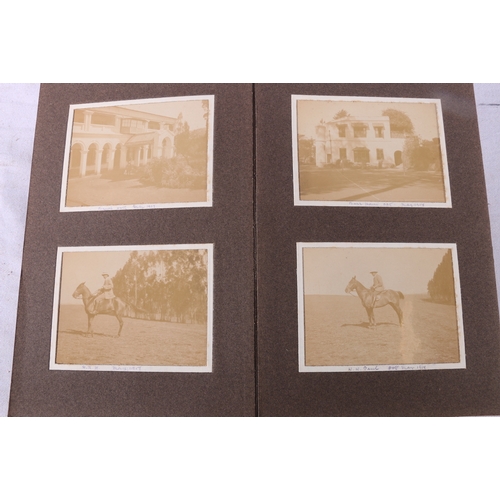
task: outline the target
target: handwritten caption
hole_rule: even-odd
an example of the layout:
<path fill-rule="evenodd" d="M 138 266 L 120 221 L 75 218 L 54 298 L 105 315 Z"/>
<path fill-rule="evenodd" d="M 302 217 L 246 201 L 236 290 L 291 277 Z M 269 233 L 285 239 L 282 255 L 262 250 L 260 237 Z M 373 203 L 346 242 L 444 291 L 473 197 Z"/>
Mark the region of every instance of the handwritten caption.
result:
<path fill-rule="evenodd" d="M 357 372 L 380 371 L 398 371 L 421 370 L 426 370 L 428 366 L 424 365 L 385 365 L 381 366 L 377 365 L 370 365 L 368 366 L 356 366 L 348 367 L 346 371 L 353 372 Z"/>
<path fill-rule="evenodd" d="M 348 206 L 375 207 L 407 207 L 414 208 L 425 207 L 427 204 L 420 202 L 403 202 L 399 203 L 391 202 L 365 202 L 352 201 L 348 202 Z"/>
<path fill-rule="evenodd" d="M 141 366 L 115 366 L 107 367 L 106 365 L 106 371 L 110 370 L 115 371 L 141 371 L 143 367 Z M 91 371 L 96 371 L 100 370 L 101 367 L 97 365 L 81 365 L 81 369 Z"/>
<path fill-rule="evenodd" d="M 157 208 L 157 205 L 153 204 L 134 204 L 130 205 L 120 205 L 110 206 L 99 206 L 95 208 L 100 211 L 118 210 L 137 209 L 152 209 Z"/>

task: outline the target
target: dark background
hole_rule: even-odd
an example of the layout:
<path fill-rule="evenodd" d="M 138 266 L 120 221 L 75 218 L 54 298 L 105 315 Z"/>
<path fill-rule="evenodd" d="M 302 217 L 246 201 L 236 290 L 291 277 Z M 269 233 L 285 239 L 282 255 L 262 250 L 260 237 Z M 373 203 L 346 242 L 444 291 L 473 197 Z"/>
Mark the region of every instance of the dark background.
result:
<path fill-rule="evenodd" d="M 256 84 L 256 178 L 258 373 L 258 414 L 262 416 L 420 416 L 499 414 L 500 409 L 500 356 L 498 312 L 489 222 L 473 87 L 467 84 Z M 296 242 L 350 242 L 457 243 L 465 337 L 466 369 L 367 373 L 298 373 L 298 356 Z M 308 95 L 334 95 L 441 99 L 453 208 L 313 207 L 294 206 L 293 191 L 291 119 L 291 94 Z"/>
<path fill-rule="evenodd" d="M 21 283 L 9 414 L 31 416 L 190 416 L 255 415 L 253 244 L 253 98 L 252 85 L 197 84 L 45 84 L 41 88 L 35 139 Z M 56 254 L 58 246 L 109 246 L 183 243 L 214 243 L 214 292 L 213 373 L 140 373 L 116 372 L 49 371 L 49 360 Z M 215 96 L 214 126 L 213 207 L 60 213 L 59 209 L 66 130 L 70 104 L 162 97 L 208 95 Z"/>

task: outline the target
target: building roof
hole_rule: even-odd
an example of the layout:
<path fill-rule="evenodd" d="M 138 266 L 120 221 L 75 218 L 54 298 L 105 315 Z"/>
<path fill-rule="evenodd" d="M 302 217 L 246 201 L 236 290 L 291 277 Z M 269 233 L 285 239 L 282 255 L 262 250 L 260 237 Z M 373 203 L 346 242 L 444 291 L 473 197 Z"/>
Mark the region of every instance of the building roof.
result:
<path fill-rule="evenodd" d="M 95 108 L 90 108 L 88 109 L 97 113 L 114 114 L 125 116 L 129 118 L 135 118 L 143 120 L 155 121 L 160 122 L 165 122 L 169 124 L 173 124 L 176 122 L 176 118 L 170 117 L 163 115 L 156 114 L 143 111 L 135 110 L 126 107 L 120 106 L 105 106 L 107 107 Z"/>
<path fill-rule="evenodd" d="M 370 122 L 390 122 L 389 117 L 380 115 L 382 116 L 377 117 L 355 116 L 349 116 L 341 118 L 335 120 L 331 120 L 326 123 L 330 124 L 342 124 L 347 122 L 354 123 L 364 124 Z"/>

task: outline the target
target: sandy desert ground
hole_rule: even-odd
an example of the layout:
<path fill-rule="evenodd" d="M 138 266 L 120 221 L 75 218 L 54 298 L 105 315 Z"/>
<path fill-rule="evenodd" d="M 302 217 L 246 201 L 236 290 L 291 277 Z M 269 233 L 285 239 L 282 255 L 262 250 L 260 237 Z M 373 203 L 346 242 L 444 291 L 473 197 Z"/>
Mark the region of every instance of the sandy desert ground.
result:
<path fill-rule="evenodd" d="M 404 316 L 404 326 L 400 328 L 396 312 L 389 306 L 375 309 L 376 328 L 369 328 L 366 312 L 358 298 L 353 296 L 327 295 L 305 295 L 305 351 L 306 365 L 317 366 L 380 365 L 451 363 L 459 362 L 459 339 L 455 306 L 430 302 L 425 295 L 409 295 L 400 303 Z"/>
<path fill-rule="evenodd" d="M 123 318 L 124 324 L 120 337 L 116 337 L 118 330 L 118 322 L 115 316 L 97 315 L 93 323 L 94 336 L 85 336 L 87 329 L 87 316 L 82 305 L 62 305 L 60 309 L 56 356 L 56 364 L 108 365 L 167 366 L 204 366 L 207 362 L 207 325 L 174 323 Z"/>

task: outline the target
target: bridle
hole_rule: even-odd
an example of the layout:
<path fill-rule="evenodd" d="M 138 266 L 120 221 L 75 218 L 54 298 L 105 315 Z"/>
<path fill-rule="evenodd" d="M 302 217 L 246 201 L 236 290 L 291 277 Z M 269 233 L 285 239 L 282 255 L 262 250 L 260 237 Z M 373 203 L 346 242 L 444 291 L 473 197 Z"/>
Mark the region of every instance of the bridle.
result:
<path fill-rule="evenodd" d="M 350 286 L 349 284 L 347 288 L 346 286 L 346 292 L 348 288 L 349 290 L 347 293 L 352 296 L 356 297 L 356 295 L 354 295 L 353 290 L 353 289 L 349 289 Z"/>

